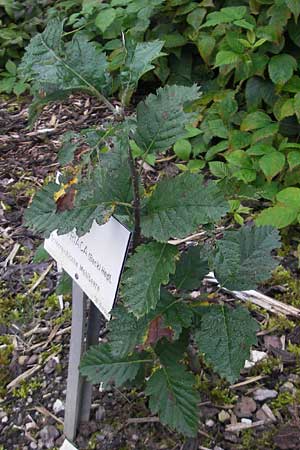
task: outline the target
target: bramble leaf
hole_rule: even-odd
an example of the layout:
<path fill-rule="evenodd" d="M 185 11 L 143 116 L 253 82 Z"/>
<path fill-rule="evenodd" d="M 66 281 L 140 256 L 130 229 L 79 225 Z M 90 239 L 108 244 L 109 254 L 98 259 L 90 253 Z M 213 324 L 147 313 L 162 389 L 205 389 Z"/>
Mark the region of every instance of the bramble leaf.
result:
<path fill-rule="evenodd" d="M 168 425 L 172 428 L 177 430 L 188 436 L 196 436 L 198 428 L 198 409 L 197 405 L 198 399 L 198 393 L 194 387 L 195 383 L 195 377 L 189 372 L 187 372 L 183 365 L 176 363 L 174 352 L 176 349 L 175 344 L 171 345 L 164 341 L 163 347 L 159 346 L 162 350 L 159 355 L 162 367 L 154 372 L 148 381 L 145 392 L 150 397 L 149 404 L 152 413 L 158 413 L 162 423 Z"/>
<path fill-rule="evenodd" d="M 44 31 L 34 36 L 26 49 L 25 53 L 19 68 L 20 72 L 26 80 L 32 80 L 34 83 L 34 92 L 43 91 L 46 96 L 50 95 L 52 100 L 68 95 L 75 90 L 85 90 L 95 95 L 100 89 L 102 93 L 108 86 L 108 82 L 107 61 L 104 53 L 82 35 L 74 36 L 71 42 L 64 44 L 63 39 L 63 23 L 57 19 L 53 19 L 49 23 Z"/>
<path fill-rule="evenodd" d="M 128 310 L 134 314 L 138 318 L 143 316 L 156 307 L 160 297 L 160 288 L 162 284 L 168 284 L 170 274 L 175 273 L 175 260 L 178 254 L 177 250 L 174 246 L 167 244 L 162 244 L 155 242 L 142 245 L 138 247 L 136 253 L 130 257 L 127 263 L 127 267 L 123 279 L 123 287 L 121 292 L 126 304 Z"/>
<path fill-rule="evenodd" d="M 163 41 L 156 40 L 151 42 L 139 42 L 137 43 L 129 42 L 126 49 L 127 50 L 127 54 L 125 62 L 120 74 L 120 80 L 122 89 L 121 98 L 124 104 L 128 104 L 133 93 L 136 88 L 141 77 L 155 67 L 155 66 L 151 63 L 162 55 L 161 51 L 164 44 Z"/>
<path fill-rule="evenodd" d="M 142 211 L 142 219 L 141 224 L 143 234 L 147 237 L 152 237 L 159 241 L 166 241 L 172 237 L 181 238 L 195 231 L 200 224 L 212 223 L 220 219 L 228 210 L 228 205 L 221 192 L 213 182 L 203 185 L 203 179 L 200 175 L 188 173 L 185 173 L 175 178 L 171 178 L 161 181 L 157 186 L 151 197 L 145 201 L 145 205 Z"/>
<path fill-rule="evenodd" d="M 25 213 L 25 222 L 27 226 L 34 230 L 47 236 L 54 230 L 58 230 L 58 234 L 63 234 L 76 229 L 78 235 L 82 235 L 89 231 L 94 220 L 100 225 L 106 222 L 117 209 L 117 203 L 121 202 L 129 203 L 132 199 L 132 186 L 127 157 L 126 148 L 122 152 L 116 143 L 116 148 L 110 152 L 103 156 L 102 166 L 95 169 L 92 179 L 72 186 L 72 203 L 70 207 L 59 210 L 58 206 L 54 199 L 54 194 L 61 189 L 59 184 L 51 183 L 46 186 L 36 194 L 29 208 Z"/>
<path fill-rule="evenodd" d="M 170 282 L 175 284 L 177 289 L 190 290 L 195 289 L 199 287 L 204 277 L 208 274 L 209 270 L 208 261 L 207 250 L 202 246 L 198 246 L 194 247 L 189 247 L 187 251 L 181 255 L 179 262 L 177 263 L 175 275 L 171 277 Z"/>
<path fill-rule="evenodd" d="M 283 228 L 295 222 L 297 218 L 300 213 L 300 189 L 295 187 L 289 187 L 279 192 L 276 196 L 276 202 L 275 206 L 266 209 L 261 212 L 256 219 L 256 223 L 259 225 L 272 225 L 278 228 Z"/>
<path fill-rule="evenodd" d="M 244 290 L 255 289 L 258 284 L 271 276 L 272 270 L 276 267 L 277 263 L 275 259 L 270 255 L 272 251 L 280 246 L 278 231 L 272 227 L 254 227 L 244 226 L 237 231 L 226 231 L 222 239 L 217 242 L 217 246 L 213 264 L 215 276 L 221 285 L 231 290 Z"/>
<path fill-rule="evenodd" d="M 250 352 L 250 346 L 257 343 L 256 333 L 260 327 L 245 308 L 239 307 L 235 309 L 231 309 L 225 306 L 217 306 L 211 306 L 205 309 L 201 316 L 200 327 L 195 333 L 195 339 L 200 351 L 205 354 L 205 359 L 212 364 L 214 370 L 220 375 L 232 383 L 239 377 L 241 369 L 244 367 L 245 361 L 249 356 Z"/>
<path fill-rule="evenodd" d="M 268 181 L 271 181 L 277 174 L 281 172 L 284 167 L 285 163 L 285 155 L 280 152 L 276 151 L 271 153 L 266 154 L 260 158 L 259 163 L 259 165 L 261 169 L 266 177 Z"/>
<path fill-rule="evenodd" d="M 199 88 L 195 85 L 191 87 L 173 85 L 158 89 L 157 95 L 150 94 L 144 102 L 139 103 L 137 110 L 137 129 L 135 135 L 135 139 L 138 146 L 148 152 L 155 152 L 164 151 L 171 147 L 178 139 L 183 138 L 186 134 L 185 126 L 191 122 L 193 114 L 184 111 L 184 106 L 188 103 L 200 97 Z"/>
<path fill-rule="evenodd" d="M 276 84 L 282 85 L 286 83 L 292 76 L 294 71 L 297 67 L 297 62 L 295 58 L 288 54 L 282 53 L 281 54 L 273 56 L 270 61 L 268 67 L 270 77 L 272 81 Z"/>
<path fill-rule="evenodd" d="M 81 374 L 94 384 L 99 383 L 103 383 L 103 389 L 113 383 L 118 387 L 124 384 L 126 381 L 133 380 L 136 376 L 141 365 L 152 361 L 151 357 L 145 353 L 136 353 L 129 356 L 116 356 L 112 354 L 109 344 L 106 343 L 90 347 L 83 357 L 80 366 L 80 370 Z"/>

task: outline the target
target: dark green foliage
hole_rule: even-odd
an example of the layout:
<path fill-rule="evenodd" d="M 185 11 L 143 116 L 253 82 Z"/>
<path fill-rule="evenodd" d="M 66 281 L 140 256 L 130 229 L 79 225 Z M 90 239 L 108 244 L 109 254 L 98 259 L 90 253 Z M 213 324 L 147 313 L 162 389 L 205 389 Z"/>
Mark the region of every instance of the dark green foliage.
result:
<path fill-rule="evenodd" d="M 198 427 L 198 395 L 189 366 L 188 345 L 196 342 L 198 350 L 217 373 L 231 382 L 237 379 L 256 337 L 257 323 L 244 308 L 200 304 L 189 291 L 199 288 L 204 276 L 212 269 L 221 286 L 233 290 L 252 289 L 269 277 L 277 262 L 271 253 L 279 246 L 278 232 L 270 227 L 243 226 L 224 232 L 223 238 L 214 230 L 228 211 L 240 225 L 244 222 L 241 215 L 250 212 L 240 203 L 244 198 L 276 200 L 272 214 L 283 208 L 288 217 L 287 224 L 294 222 L 300 217 L 298 198 L 297 173 L 300 166 L 299 145 L 292 141 L 298 134 L 300 80 L 296 63 L 300 42 L 295 23 L 299 14 L 296 3 L 285 1 L 266 2 L 224 1 L 220 7 L 209 1 L 191 2 L 152 0 L 146 4 L 137 0 L 113 0 L 109 2 L 85 2 L 65 25 L 55 18 L 42 34 L 36 35 L 27 49 L 20 70 L 31 82 L 36 101 L 44 104 L 75 90 L 89 92 L 111 109 L 117 121 L 102 129 L 90 129 L 66 136 L 59 156 L 61 164 L 68 166 L 61 184 L 48 184 L 35 197 L 26 215 L 27 224 L 33 229 L 46 235 L 56 229 L 63 234 L 75 228 L 78 234 L 87 233 L 94 219 L 101 225 L 113 214 L 134 231 L 133 251 L 128 259 L 121 285 L 119 304 L 112 312 L 112 319 L 108 326 L 107 343 L 91 348 L 83 358 L 81 370 L 92 382 L 121 385 L 136 378 L 138 373 L 145 373 L 145 389 L 152 412 L 159 415 L 163 423 L 189 436 L 196 436 Z M 158 181 L 141 176 L 144 161 L 151 165 L 174 148 L 178 168 L 186 173 L 171 178 L 159 172 Z M 145 87 L 166 84 L 137 104 L 136 115 L 128 118 L 106 98 L 118 92 L 124 106 L 128 104 L 140 81 Z M 194 245 L 181 254 L 172 239 L 185 238 L 201 228 L 207 229 L 207 246 Z M 206 181 L 198 172 L 207 165 L 217 180 Z M 76 152 L 84 142 L 90 149 L 78 160 Z M 263 212 L 256 222 L 269 223 Z M 65 32 L 66 26 L 75 28 L 71 34 Z M 291 52 L 289 44 L 292 40 L 296 44 Z M 237 197 L 228 204 L 226 198 Z"/>
<path fill-rule="evenodd" d="M 206 308 L 201 318 L 200 328 L 195 333 L 195 337 L 199 350 L 204 353 L 207 360 L 220 375 L 224 377 L 232 384 L 238 377 L 241 369 L 244 367 L 245 361 L 249 356 L 249 352 L 250 346 L 257 344 L 256 333 L 258 330 L 258 325 L 251 317 L 246 309 L 240 307 L 236 309 L 231 309 L 224 306 L 214 306 Z"/>

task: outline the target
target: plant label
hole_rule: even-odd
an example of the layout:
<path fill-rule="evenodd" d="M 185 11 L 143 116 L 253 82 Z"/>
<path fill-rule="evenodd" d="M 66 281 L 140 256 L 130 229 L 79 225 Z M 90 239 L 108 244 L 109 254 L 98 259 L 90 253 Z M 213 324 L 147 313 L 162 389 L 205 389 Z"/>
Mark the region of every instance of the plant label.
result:
<path fill-rule="evenodd" d="M 124 263 L 126 256 L 131 234 L 129 230 L 117 221 L 113 216 L 106 224 L 100 226 L 94 221 L 90 231 L 81 237 L 78 237 L 75 231 L 59 236 L 55 230 L 44 243 L 45 249 L 62 267 L 75 281 L 108 320 L 110 319 L 110 312 L 114 304 Z"/>
<path fill-rule="evenodd" d="M 66 439 L 65 440 L 63 444 L 60 448 L 60 450 L 77 450 L 77 448 L 73 445 Z"/>

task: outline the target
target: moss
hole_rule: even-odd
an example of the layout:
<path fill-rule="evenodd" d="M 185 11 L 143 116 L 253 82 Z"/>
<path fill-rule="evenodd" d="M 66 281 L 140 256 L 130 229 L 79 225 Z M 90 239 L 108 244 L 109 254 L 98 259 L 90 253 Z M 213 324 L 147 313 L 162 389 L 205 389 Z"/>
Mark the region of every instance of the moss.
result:
<path fill-rule="evenodd" d="M 50 356 L 54 356 L 61 352 L 62 350 L 62 344 L 52 344 L 49 350 L 46 351 L 42 353 L 40 359 L 41 357 L 41 363 L 44 363 Z M 58 370 L 59 372 L 59 369 Z"/>
<path fill-rule="evenodd" d="M 253 429 L 249 429 L 242 432 L 241 441 L 241 446 L 239 446 L 239 450 L 275 450 L 275 445 L 273 439 L 274 431 L 272 430 L 265 431 L 261 433 L 257 432 L 258 431 Z"/>
<path fill-rule="evenodd" d="M 293 394 L 289 392 L 281 392 L 276 399 L 272 400 L 271 405 L 272 409 L 276 411 L 280 410 L 281 412 L 285 412 L 287 409 L 287 407 L 293 405 L 295 402 L 295 398 Z"/>
<path fill-rule="evenodd" d="M 72 316 L 72 312 L 71 308 L 65 308 L 60 316 L 55 319 L 54 322 L 55 325 L 61 325 L 67 322 L 71 321 Z"/>
<path fill-rule="evenodd" d="M 21 381 L 20 386 L 14 389 L 13 392 L 13 396 L 17 398 L 20 398 L 25 399 L 30 395 L 31 395 L 42 387 L 42 381 L 37 379 L 38 378 L 34 378 L 30 380 L 25 380 Z"/>
<path fill-rule="evenodd" d="M 215 386 L 211 391 L 210 395 L 213 402 L 219 405 L 227 405 L 236 403 L 238 397 L 228 388 L 225 388 L 221 386 Z"/>
<path fill-rule="evenodd" d="M 266 358 L 255 364 L 255 365 L 250 371 L 250 375 L 252 376 L 261 375 L 271 375 L 274 371 L 278 370 L 282 362 L 280 358 L 277 358 L 272 356 L 268 356 L 268 358 Z"/>
<path fill-rule="evenodd" d="M 28 180 L 20 180 L 10 186 L 10 192 L 14 197 L 18 197 L 19 195 L 23 195 L 27 197 L 29 197 L 33 196 L 36 190 L 36 189 L 33 185 L 32 181 Z"/>
<path fill-rule="evenodd" d="M 300 279 L 294 276 L 291 272 L 280 265 L 276 269 L 273 273 L 272 277 L 269 284 L 271 285 L 279 285 L 285 287 L 285 292 L 276 295 L 275 298 L 285 303 L 292 305 L 296 307 L 300 307 Z"/>
<path fill-rule="evenodd" d="M 9 369 L 9 366 L 11 361 L 13 350 L 13 346 L 8 336 L 3 336 L 1 337 L 0 338 L 0 397 L 4 396 L 6 392 L 6 386 L 10 381 L 11 377 Z"/>
<path fill-rule="evenodd" d="M 59 302 L 57 294 L 55 294 L 55 293 L 51 295 L 47 297 L 47 298 L 44 305 L 47 310 L 54 310 L 59 309 Z"/>
<path fill-rule="evenodd" d="M 261 327 L 264 329 L 272 329 L 280 331 L 284 331 L 289 330 L 289 331 L 295 328 L 296 324 L 294 321 L 290 320 L 285 316 L 273 316 L 269 318 L 269 320 Z"/>

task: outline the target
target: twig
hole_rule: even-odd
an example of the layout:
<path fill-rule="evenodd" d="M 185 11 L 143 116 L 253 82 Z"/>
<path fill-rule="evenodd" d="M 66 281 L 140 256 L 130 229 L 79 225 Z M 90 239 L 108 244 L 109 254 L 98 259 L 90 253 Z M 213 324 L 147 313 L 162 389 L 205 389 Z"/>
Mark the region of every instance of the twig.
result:
<path fill-rule="evenodd" d="M 54 264 L 54 262 L 51 262 L 47 268 L 40 276 L 36 282 L 34 284 L 26 293 L 27 294 L 31 294 L 39 285 L 45 278 L 48 274 L 52 268 Z"/>
<path fill-rule="evenodd" d="M 62 425 L 65 423 L 59 418 L 52 413 L 44 407 L 42 406 L 38 406 L 34 408 L 34 409 L 43 415 L 47 417 L 51 417 L 52 418 L 57 422 Z"/>
<path fill-rule="evenodd" d="M 13 260 L 15 257 L 20 247 L 20 245 L 19 243 L 15 243 L 13 248 L 10 253 L 7 257 L 0 265 L 1 266 L 5 268 L 7 268 L 8 265 L 12 264 Z"/>
<path fill-rule="evenodd" d="M 140 221 L 141 205 L 140 198 L 139 185 L 138 181 L 139 179 L 134 160 L 130 146 L 128 146 L 129 164 L 131 172 L 133 186 L 134 196 L 134 206 L 135 226 L 133 238 L 133 251 L 139 245 L 141 238 L 141 228 Z"/>
<path fill-rule="evenodd" d="M 281 302 L 265 295 L 259 292 L 254 290 L 242 291 L 231 291 L 224 288 L 220 288 L 225 292 L 232 294 L 236 298 L 242 301 L 246 302 L 250 302 L 259 306 L 269 311 L 278 315 L 292 316 L 300 319 L 300 310 L 290 305 Z M 209 273 L 205 279 L 207 282 L 218 285 L 218 282 L 215 277 L 213 273 Z"/>
<path fill-rule="evenodd" d="M 260 376 L 254 376 L 245 380 L 245 381 L 231 385 L 230 387 L 229 385 L 229 389 L 235 389 L 246 385 L 251 384 L 262 379 L 266 378 L 266 376 L 262 375 L 258 375 Z"/>
<path fill-rule="evenodd" d="M 155 423 L 160 421 L 161 420 L 157 417 L 156 416 L 152 417 L 148 417 L 136 418 L 131 418 L 127 419 L 127 424 L 134 424 L 151 423 Z"/>
<path fill-rule="evenodd" d="M 264 420 L 260 420 L 250 424 L 244 423 L 240 423 L 233 425 L 227 425 L 225 429 L 228 432 L 238 432 L 247 429 L 258 427 L 265 424 L 265 422 Z"/>
<path fill-rule="evenodd" d="M 36 372 L 41 369 L 42 366 L 38 364 L 38 365 L 35 366 L 29 369 L 21 374 L 13 380 L 7 385 L 7 390 L 9 391 L 13 389 L 17 386 L 24 380 L 25 380 L 30 377 Z"/>
<path fill-rule="evenodd" d="M 197 240 L 207 234 L 205 233 L 207 232 L 201 232 L 194 234 L 182 239 L 170 240 L 168 242 L 169 244 L 174 245 L 179 245 L 186 242 L 190 241 Z"/>

